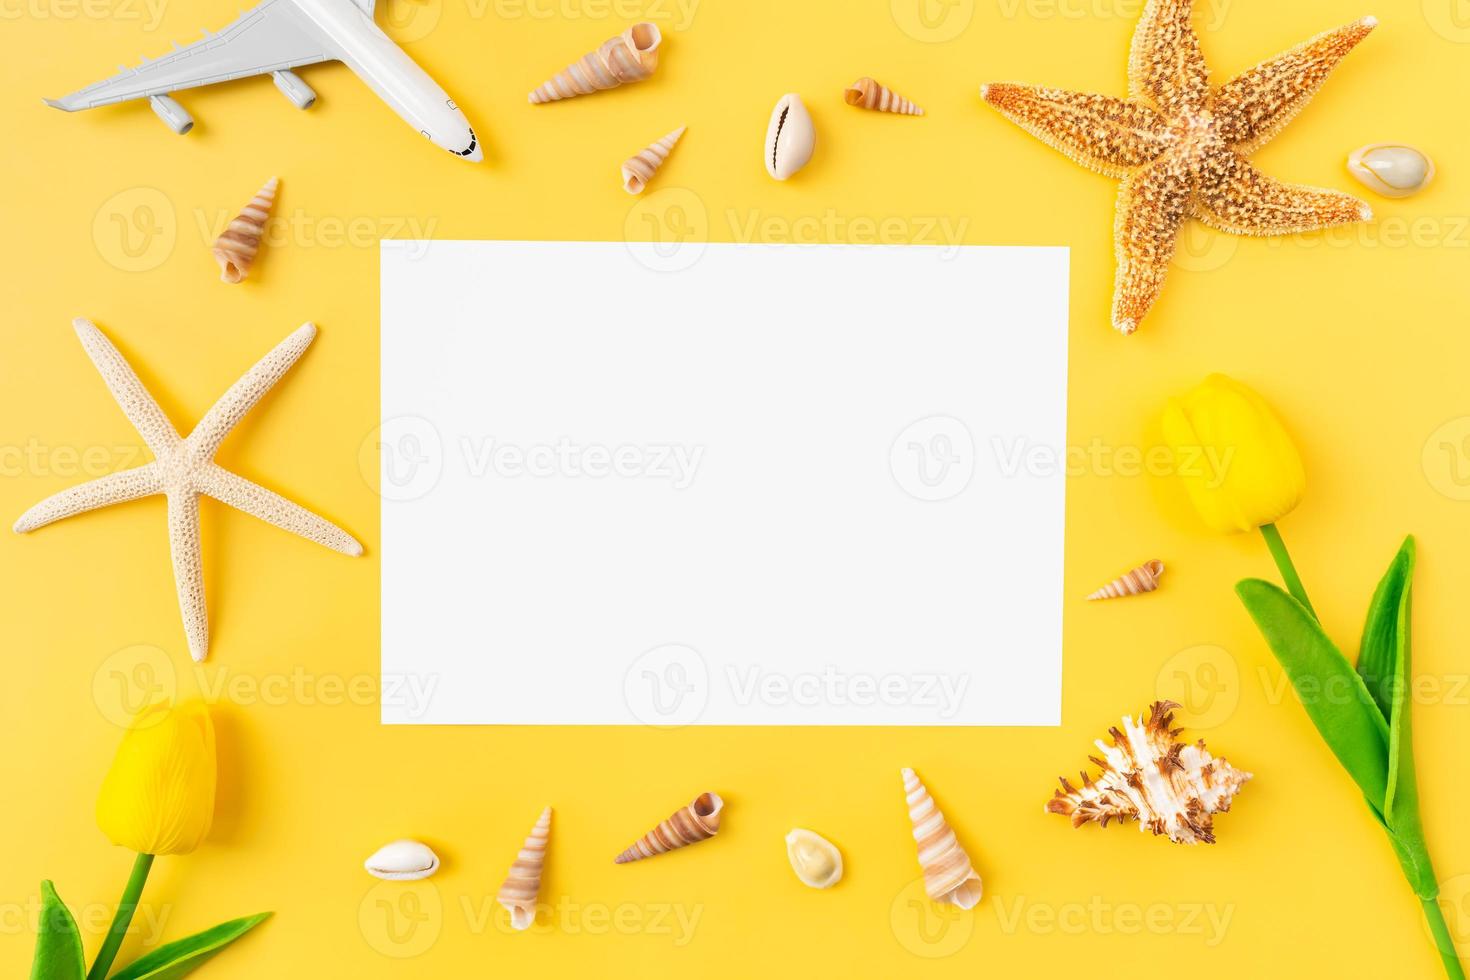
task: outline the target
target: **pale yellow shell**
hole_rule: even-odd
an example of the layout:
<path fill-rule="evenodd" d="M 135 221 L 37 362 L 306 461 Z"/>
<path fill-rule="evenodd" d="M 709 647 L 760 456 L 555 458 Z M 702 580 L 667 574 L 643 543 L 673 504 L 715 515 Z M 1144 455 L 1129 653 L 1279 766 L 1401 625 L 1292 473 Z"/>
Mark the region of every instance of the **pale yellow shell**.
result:
<path fill-rule="evenodd" d="M 1112 820 L 1137 819 L 1142 829 L 1183 844 L 1214 843 L 1213 814 L 1229 810 L 1233 799 L 1252 774 L 1234 768 L 1223 758 L 1215 758 L 1206 750 L 1203 740 L 1187 746 L 1176 739 L 1181 730 L 1172 728 L 1174 702 L 1154 702 L 1147 718 L 1124 717 L 1121 728 L 1110 728 L 1111 744 L 1096 741 L 1103 758 L 1089 757 L 1102 770 L 1096 780 L 1083 771 L 1078 788 L 1063 777 L 1060 788 L 1046 806 L 1047 811 L 1069 817 L 1074 828 L 1093 821 L 1105 826 Z"/>
<path fill-rule="evenodd" d="M 641 860 L 708 839 L 716 834 L 720 828 L 723 801 L 717 793 L 706 792 L 673 814 L 631 845 L 615 858 L 615 863 L 621 864 Z"/>
<path fill-rule="evenodd" d="M 924 115 L 924 110 L 908 99 L 897 94 L 871 77 L 864 77 L 857 80 L 844 91 L 844 99 L 848 105 L 877 111 L 918 116 Z"/>
<path fill-rule="evenodd" d="M 549 839 L 552 811 L 549 805 L 541 814 L 510 868 L 508 875 L 500 888 L 497 899 L 510 913 L 512 927 L 518 930 L 528 929 L 534 920 Z"/>
<path fill-rule="evenodd" d="M 843 875 L 843 860 L 840 852 L 834 844 L 815 832 L 797 827 L 785 836 L 788 860 L 795 874 L 802 883 L 817 889 L 826 889 L 838 883 Z"/>
<path fill-rule="evenodd" d="M 221 267 L 221 280 L 228 283 L 239 283 L 246 277 L 258 253 L 268 217 L 274 202 L 279 178 L 271 177 L 240 214 L 234 218 L 213 244 L 213 255 Z"/>
<path fill-rule="evenodd" d="M 1127 572 L 1087 596 L 1090 601 L 1108 599 L 1141 594 L 1155 591 L 1158 587 L 1165 567 L 1161 560 L 1154 559 Z"/>
<path fill-rule="evenodd" d="M 633 25 L 621 34 L 606 41 L 600 47 L 569 66 L 531 92 L 528 96 L 529 103 L 538 104 L 590 94 L 648 78 L 656 71 L 662 38 L 659 28 L 654 23 L 642 22 Z"/>
<path fill-rule="evenodd" d="M 952 904 L 962 909 L 974 908 L 982 896 L 982 883 L 967 854 L 958 842 L 955 834 L 923 784 L 912 769 L 904 768 L 902 772 L 909 814 L 917 847 L 918 861 L 923 871 L 927 895 L 934 901 Z"/>
<path fill-rule="evenodd" d="M 656 172 L 661 167 L 687 128 L 682 126 L 675 130 L 622 163 L 621 172 L 624 189 L 631 194 L 641 193 Z"/>
<path fill-rule="evenodd" d="M 1414 147 L 1403 144 L 1390 144 L 1368 144 L 1353 151 L 1347 162 L 1348 171 L 1361 183 L 1383 196 L 1391 198 L 1404 198 L 1416 193 L 1428 185 L 1435 175 L 1435 164 L 1426 154 Z"/>

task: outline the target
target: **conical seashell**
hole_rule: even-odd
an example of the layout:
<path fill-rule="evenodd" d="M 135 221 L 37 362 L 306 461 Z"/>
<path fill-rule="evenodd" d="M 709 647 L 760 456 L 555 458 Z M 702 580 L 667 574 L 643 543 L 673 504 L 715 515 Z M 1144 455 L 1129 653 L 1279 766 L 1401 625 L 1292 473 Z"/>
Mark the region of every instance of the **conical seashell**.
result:
<path fill-rule="evenodd" d="M 918 860 L 924 874 L 926 892 L 933 901 L 953 904 L 962 909 L 969 909 L 979 902 L 983 890 L 981 880 L 942 813 L 912 769 L 904 768 L 902 772 L 908 808 L 918 852 Z"/>
<path fill-rule="evenodd" d="M 529 928 L 534 921 L 549 835 L 552 811 L 549 805 L 542 813 L 523 845 L 498 893 L 497 900 L 509 911 L 513 929 L 522 930 Z"/>
<path fill-rule="evenodd" d="M 1380 144 L 1366 145 L 1352 152 L 1347 162 L 1347 169 L 1358 181 L 1381 195 L 1391 198 L 1407 197 L 1419 191 L 1430 183 L 1435 173 L 1433 161 L 1416 148 L 1401 144 Z"/>
<path fill-rule="evenodd" d="M 220 264 L 222 282 L 238 283 L 245 278 L 257 254 L 267 218 L 273 205 L 279 178 L 272 177 L 257 193 L 253 199 L 214 242 L 213 255 Z"/>
<path fill-rule="evenodd" d="M 1115 598 L 1151 592 L 1157 589 L 1165 567 L 1160 560 L 1154 559 L 1139 566 L 1120 576 L 1087 596 L 1089 601 Z"/>
<path fill-rule="evenodd" d="M 653 23 L 644 22 L 635 24 L 619 35 L 608 40 L 595 51 L 572 64 L 531 92 L 528 97 L 530 103 L 537 104 L 589 94 L 648 78 L 658 66 L 658 49 L 662 40 L 659 28 Z"/>
<path fill-rule="evenodd" d="M 774 108 L 769 121 L 764 150 L 765 166 L 771 176 L 778 180 L 785 180 L 802 168 L 811 158 L 815 143 L 815 132 L 811 117 L 798 94 L 783 95 Z"/>
<path fill-rule="evenodd" d="M 625 190 L 631 194 L 638 194 L 646 187 L 647 183 L 661 166 L 685 131 L 686 127 L 682 126 L 628 159 L 622 164 L 621 173 Z"/>
<path fill-rule="evenodd" d="M 708 839 L 716 834 L 720 827 L 723 801 L 717 793 L 705 792 L 662 822 L 615 858 L 615 864 L 627 863 L 658 855 L 682 847 Z"/>
<path fill-rule="evenodd" d="M 828 888 L 838 883 L 843 876 L 843 863 L 841 853 L 834 844 L 809 829 L 794 828 L 785 837 L 788 859 L 798 879 L 810 887 L 820 889 Z"/>
<path fill-rule="evenodd" d="M 383 846 L 364 862 L 365 869 L 373 876 L 386 880 L 412 881 L 429 877 L 440 868 L 440 860 L 427 845 L 417 841 L 404 839 L 395 841 Z"/>
<path fill-rule="evenodd" d="M 848 105 L 878 111 L 919 116 L 924 115 L 924 110 L 870 77 L 864 77 L 859 79 L 845 90 L 844 97 Z"/>
<path fill-rule="evenodd" d="M 1232 800 L 1252 774 L 1232 768 L 1224 758 L 1212 758 L 1202 740 L 1187 746 L 1176 740 L 1182 729 L 1170 729 L 1175 702 L 1161 701 L 1152 705 L 1147 720 L 1124 717 L 1122 730 L 1111 728 L 1112 745 L 1096 742 L 1104 758 L 1088 757 L 1102 771 L 1097 780 L 1081 773 L 1082 786 L 1075 788 L 1064 778 L 1045 810 L 1070 817 L 1074 828 L 1094 821 L 1106 826 L 1110 820 L 1138 819 L 1141 829 L 1167 835 L 1178 844 L 1214 843 L 1213 813 L 1229 811 Z"/>

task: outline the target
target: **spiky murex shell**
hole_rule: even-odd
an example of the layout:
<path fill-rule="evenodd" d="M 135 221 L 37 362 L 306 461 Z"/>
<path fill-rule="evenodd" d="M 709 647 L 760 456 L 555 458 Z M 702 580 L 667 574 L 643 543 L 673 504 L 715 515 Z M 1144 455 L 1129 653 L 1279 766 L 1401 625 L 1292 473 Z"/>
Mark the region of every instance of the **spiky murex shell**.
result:
<path fill-rule="evenodd" d="M 1223 758 L 1214 758 L 1201 740 L 1189 745 L 1177 740 L 1183 729 L 1171 729 L 1176 702 L 1161 701 L 1153 703 L 1146 718 L 1123 717 L 1123 728 L 1110 727 L 1111 744 L 1096 741 L 1103 757 L 1088 756 L 1100 771 L 1095 780 L 1083 771 L 1080 786 L 1075 787 L 1065 778 L 1060 778 L 1061 788 L 1047 804 L 1046 811 L 1068 816 L 1075 828 L 1092 821 L 1105 826 L 1112 820 L 1138 820 L 1141 828 L 1183 844 L 1214 843 L 1213 814 L 1228 811 L 1234 797 L 1252 774 L 1234 768 Z"/>

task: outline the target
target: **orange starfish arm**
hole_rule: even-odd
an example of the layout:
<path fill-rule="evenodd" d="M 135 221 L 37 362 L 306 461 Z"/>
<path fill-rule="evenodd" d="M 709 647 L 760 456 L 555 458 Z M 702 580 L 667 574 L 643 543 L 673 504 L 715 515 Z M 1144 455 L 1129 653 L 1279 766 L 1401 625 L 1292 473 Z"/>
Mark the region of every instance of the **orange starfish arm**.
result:
<path fill-rule="evenodd" d="M 1237 154 L 1228 151 L 1212 162 L 1221 178 L 1203 184 L 1195 195 L 1193 214 L 1207 225 L 1231 233 L 1261 236 L 1290 234 L 1372 219 L 1371 209 L 1363 202 L 1345 193 L 1280 182 L 1262 173 Z"/>
<path fill-rule="evenodd" d="M 1208 70 L 1199 47 L 1198 37 L 1191 24 L 1192 0 L 1150 0 L 1141 16 L 1133 37 L 1128 70 L 1130 90 L 1134 98 L 1149 98 L 1165 115 L 1174 116 L 1202 108 L 1210 95 Z"/>
<path fill-rule="evenodd" d="M 1212 107 L 1220 136 L 1227 143 L 1247 154 L 1268 142 L 1307 104 L 1339 62 L 1372 31 L 1378 21 L 1369 17 L 1332 31 L 1326 32 L 1277 57 L 1264 62 L 1227 83 L 1217 93 Z"/>
<path fill-rule="evenodd" d="M 1166 147 L 1167 133 L 1160 115 L 1146 105 L 1106 96 L 1006 83 L 993 83 L 982 87 L 982 98 L 1023 129 L 1080 164 L 1109 176 L 1119 177 L 1155 159 Z"/>
<path fill-rule="evenodd" d="M 1125 177 L 1120 189 L 1115 226 L 1117 266 L 1112 319 L 1114 327 L 1126 335 L 1134 332 L 1160 292 L 1174 252 L 1179 229 L 1190 208 L 1192 180 L 1189 171 L 1172 158 L 1166 158 Z"/>

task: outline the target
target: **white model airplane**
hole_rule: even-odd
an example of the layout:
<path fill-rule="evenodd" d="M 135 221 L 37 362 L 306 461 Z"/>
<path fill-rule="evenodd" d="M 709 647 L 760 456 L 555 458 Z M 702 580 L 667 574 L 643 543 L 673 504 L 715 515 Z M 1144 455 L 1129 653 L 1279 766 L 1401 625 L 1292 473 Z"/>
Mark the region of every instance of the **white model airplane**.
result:
<path fill-rule="evenodd" d="M 224 29 L 154 60 L 144 59 L 140 65 L 58 100 L 46 100 L 47 104 L 70 112 L 141 98 L 148 99 L 153 109 L 176 133 L 185 134 L 194 126 L 192 116 L 169 94 L 179 90 L 269 73 L 282 93 L 301 110 L 311 107 L 317 95 L 292 69 L 329 60 L 341 60 L 405 121 L 439 147 L 475 163 L 483 160 L 483 152 L 464 114 L 434 80 L 373 23 L 374 0 L 264 0 Z"/>

